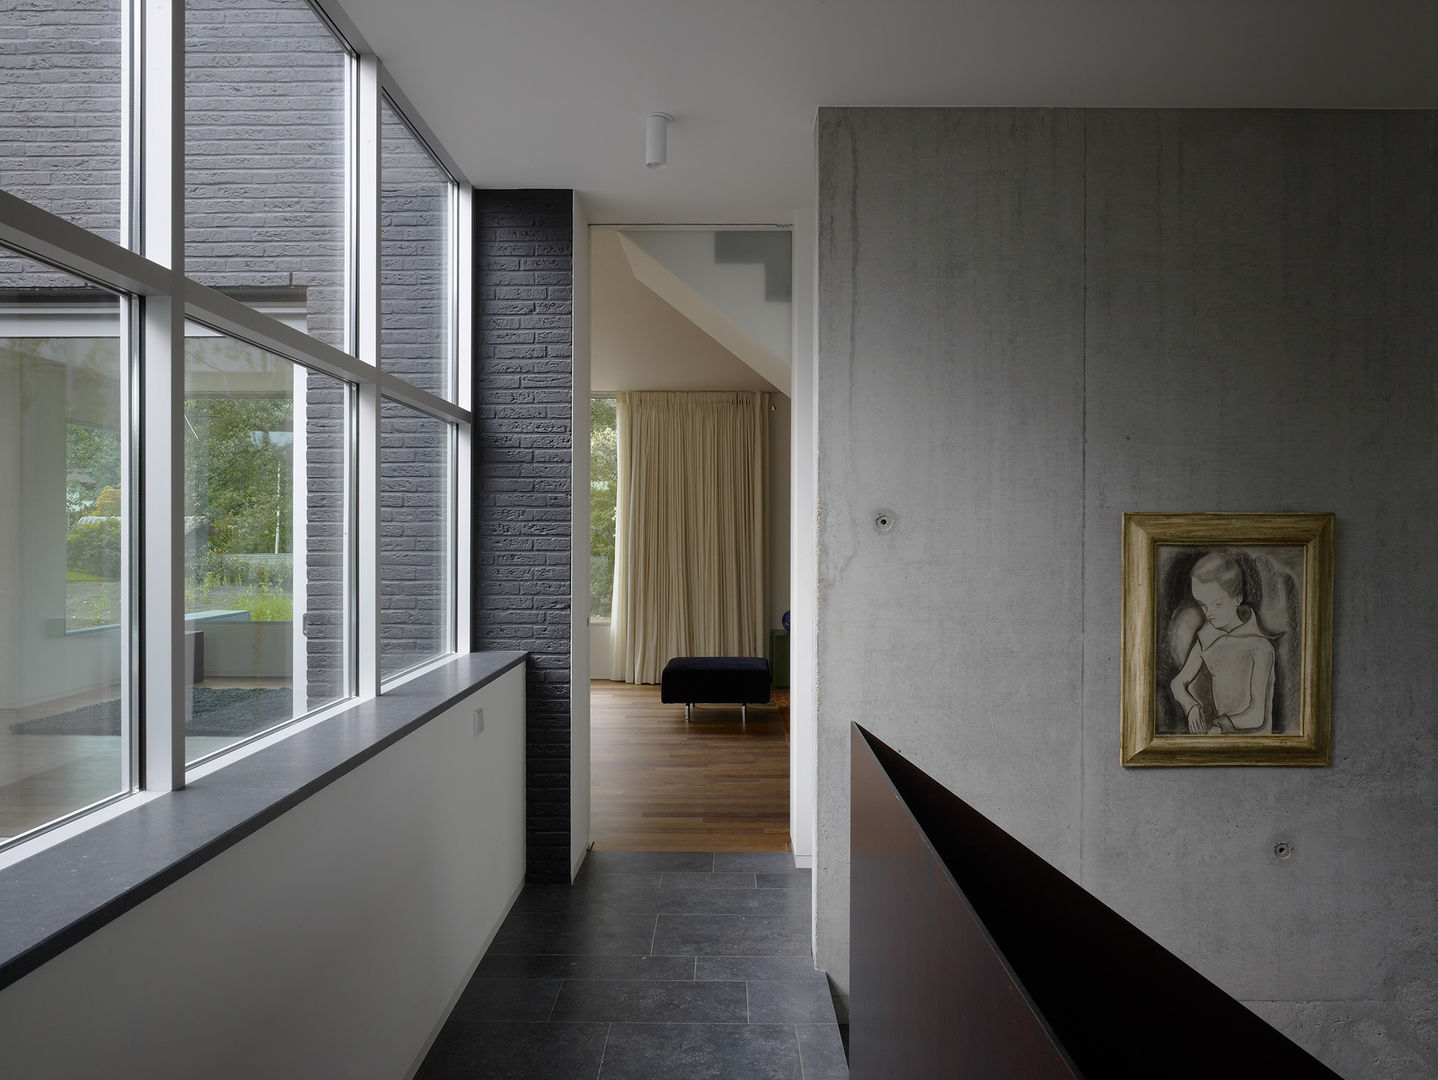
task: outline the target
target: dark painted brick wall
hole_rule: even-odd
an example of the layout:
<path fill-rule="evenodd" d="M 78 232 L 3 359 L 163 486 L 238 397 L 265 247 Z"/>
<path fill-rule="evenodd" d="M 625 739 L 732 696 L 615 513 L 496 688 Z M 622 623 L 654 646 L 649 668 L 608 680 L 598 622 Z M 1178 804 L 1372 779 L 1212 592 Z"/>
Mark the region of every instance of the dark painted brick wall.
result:
<path fill-rule="evenodd" d="M 474 649 L 529 649 L 527 723 L 528 881 L 568 883 L 570 830 L 570 668 L 572 417 L 572 294 L 573 290 L 572 193 L 568 191 L 480 191 L 475 193 L 477 315 L 475 388 L 474 551 Z"/>

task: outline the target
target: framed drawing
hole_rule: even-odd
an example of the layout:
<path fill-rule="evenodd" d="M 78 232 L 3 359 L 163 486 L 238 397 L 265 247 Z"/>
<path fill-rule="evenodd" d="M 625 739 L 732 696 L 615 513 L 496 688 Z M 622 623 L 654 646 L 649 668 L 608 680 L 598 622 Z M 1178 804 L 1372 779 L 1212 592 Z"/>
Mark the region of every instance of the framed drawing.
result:
<path fill-rule="evenodd" d="M 1330 703 L 1334 516 L 1330 514 L 1185 514 L 1129 513 L 1123 517 L 1123 583 L 1121 761 L 1123 765 L 1328 765 L 1330 758 Z"/>

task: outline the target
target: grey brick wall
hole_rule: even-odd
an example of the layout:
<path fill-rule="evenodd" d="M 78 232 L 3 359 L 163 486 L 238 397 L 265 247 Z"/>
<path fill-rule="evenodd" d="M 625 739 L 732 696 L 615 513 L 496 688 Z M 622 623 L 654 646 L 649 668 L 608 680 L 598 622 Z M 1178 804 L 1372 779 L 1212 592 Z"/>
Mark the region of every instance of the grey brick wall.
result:
<path fill-rule="evenodd" d="M 447 296 L 449 180 L 386 101 L 382 121 L 381 246 L 381 367 L 421 388 L 444 397 L 453 393 L 445 363 L 449 333 Z"/>
<path fill-rule="evenodd" d="M 380 632 L 382 676 L 388 677 L 437 656 L 446 649 L 452 611 L 446 588 L 450 564 L 447 522 L 449 425 L 386 399 L 381 408 L 380 489 Z"/>
<path fill-rule="evenodd" d="M 0 116 L 0 188 L 109 239 L 119 242 L 121 174 L 121 0 L 8 0 L 0 17 Z M 0 267 L 0 284 L 9 287 L 73 287 L 74 279 L 21 267 L 19 260 L 6 260 Z"/>
<path fill-rule="evenodd" d="M 474 649 L 529 649 L 527 719 L 528 879 L 532 882 L 569 882 L 570 804 L 570 668 L 572 413 L 572 194 L 568 191 L 479 191 L 475 192 L 477 318 L 474 393 L 475 436 L 474 513 Z"/>
<path fill-rule="evenodd" d="M 344 571 L 346 566 L 344 489 L 348 455 L 344 438 L 346 390 L 339 381 L 312 371 L 306 379 L 306 447 L 308 535 L 305 556 L 307 576 L 305 611 L 309 614 L 306 642 L 308 680 L 307 703 L 314 708 L 343 696 L 348 691 L 344 684 Z"/>
<path fill-rule="evenodd" d="M 305 287 L 307 331 L 329 344 L 343 346 L 345 187 L 345 56 L 338 42 L 307 6 L 297 0 L 189 0 L 186 5 L 186 274 L 197 281 L 217 287 Z"/>

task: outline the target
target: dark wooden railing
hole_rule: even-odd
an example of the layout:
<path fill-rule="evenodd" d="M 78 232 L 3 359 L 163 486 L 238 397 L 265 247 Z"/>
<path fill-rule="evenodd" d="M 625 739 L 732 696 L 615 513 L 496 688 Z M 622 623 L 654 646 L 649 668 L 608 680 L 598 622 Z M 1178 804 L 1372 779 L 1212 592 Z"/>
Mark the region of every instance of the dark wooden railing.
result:
<path fill-rule="evenodd" d="M 855 1080 L 1124 1078 L 1211 1079 L 1218 1077 L 1337 1078 L 1335 1073 L 856 724 L 852 733 L 850 1070 Z"/>

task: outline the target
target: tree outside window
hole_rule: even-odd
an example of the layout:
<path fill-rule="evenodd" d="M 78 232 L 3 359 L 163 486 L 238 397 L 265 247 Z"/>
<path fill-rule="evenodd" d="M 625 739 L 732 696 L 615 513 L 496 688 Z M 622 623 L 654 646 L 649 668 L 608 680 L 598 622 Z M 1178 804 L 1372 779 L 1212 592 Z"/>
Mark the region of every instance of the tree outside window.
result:
<path fill-rule="evenodd" d="M 590 621 L 610 621 L 614 572 L 617 472 L 616 398 L 596 397 L 591 399 L 590 559 L 591 563 L 590 588 Z"/>

